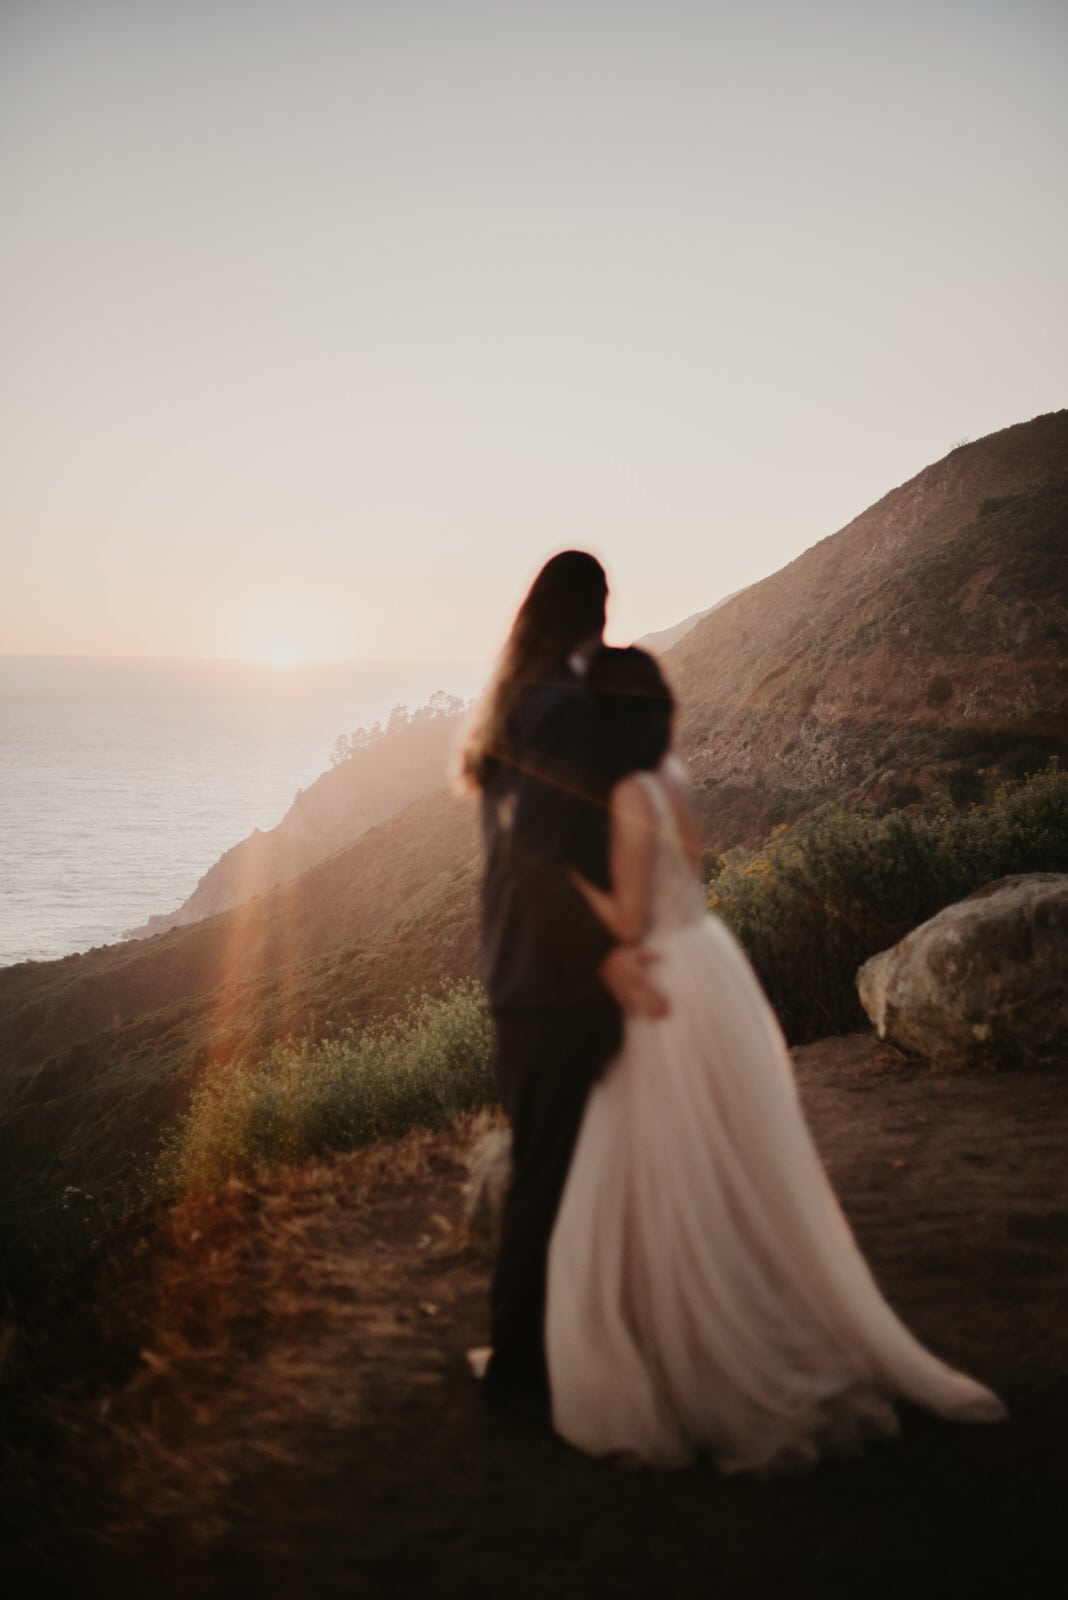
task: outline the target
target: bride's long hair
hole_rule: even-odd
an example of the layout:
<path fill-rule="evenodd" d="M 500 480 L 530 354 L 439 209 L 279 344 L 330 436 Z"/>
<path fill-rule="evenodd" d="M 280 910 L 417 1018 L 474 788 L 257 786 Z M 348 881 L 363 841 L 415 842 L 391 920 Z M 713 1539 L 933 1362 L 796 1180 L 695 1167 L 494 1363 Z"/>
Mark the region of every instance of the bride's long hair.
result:
<path fill-rule="evenodd" d="M 460 754 L 459 785 L 467 791 L 482 791 L 496 763 L 509 758 L 509 720 L 528 688 L 560 672 L 574 652 L 599 638 L 604 625 L 608 582 L 598 559 L 584 551 L 568 550 L 553 556 L 540 570 L 517 613 L 490 684 L 474 715 Z"/>

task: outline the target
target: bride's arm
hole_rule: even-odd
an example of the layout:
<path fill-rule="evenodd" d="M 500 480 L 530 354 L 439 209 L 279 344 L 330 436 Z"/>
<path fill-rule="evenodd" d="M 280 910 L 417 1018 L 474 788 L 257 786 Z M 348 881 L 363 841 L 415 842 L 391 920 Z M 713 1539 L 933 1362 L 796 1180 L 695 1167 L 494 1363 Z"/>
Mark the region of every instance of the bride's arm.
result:
<path fill-rule="evenodd" d="M 595 913 L 609 930 L 625 943 L 637 942 L 642 937 L 647 919 L 656 817 L 651 800 L 638 778 L 624 779 L 612 792 L 610 809 L 610 872 L 613 889 L 609 892 L 599 889 L 576 873 L 575 882 Z"/>

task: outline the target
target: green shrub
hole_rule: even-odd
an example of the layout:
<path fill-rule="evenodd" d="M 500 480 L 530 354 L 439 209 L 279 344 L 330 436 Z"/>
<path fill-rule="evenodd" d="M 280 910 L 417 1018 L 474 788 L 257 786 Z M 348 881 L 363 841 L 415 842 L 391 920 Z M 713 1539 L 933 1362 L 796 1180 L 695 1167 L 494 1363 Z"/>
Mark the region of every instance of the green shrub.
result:
<path fill-rule="evenodd" d="M 155 1189 L 167 1197 L 214 1187 L 231 1176 L 249 1176 L 257 1167 L 300 1163 L 332 1150 L 345 1150 L 402 1134 L 414 1127 L 441 1128 L 458 1112 L 485 1104 L 495 1097 L 492 1024 L 480 986 L 467 982 L 437 996 L 419 995 L 402 1014 L 377 1025 L 315 1042 L 275 1045 L 261 1059 L 212 1066 L 194 1093 L 188 1112 L 167 1136 L 152 1179 Z"/>
<path fill-rule="evenodd" d="M 1037 871 L 1068 872 L 1068 776 L 1054 769 L 1001 791 L 992 806 L 960 814 L 948 810 L 927 821 L 898 812 L 877 818 L 868 814 L 827 813 L 774 835 L 760 851 L 744 856 L 734 851 L 710 886 L 709 905 L 729 924 L 749 955 L 790 1040 L 799 1043 L 864 1026 L 865 1019 L 856 994 L 855 977 L 860 964 L 948 905 L 1003 875 Z"/>

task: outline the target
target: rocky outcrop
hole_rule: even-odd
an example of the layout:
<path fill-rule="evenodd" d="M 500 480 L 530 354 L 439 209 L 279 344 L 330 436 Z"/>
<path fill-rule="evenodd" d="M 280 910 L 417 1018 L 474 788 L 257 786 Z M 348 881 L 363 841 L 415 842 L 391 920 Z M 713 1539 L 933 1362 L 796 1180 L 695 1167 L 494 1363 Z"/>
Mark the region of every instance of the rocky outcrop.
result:
<path fill-rule="evenodd" d="M 860 998 L 879 1035 L 893 1045 L 943 1066 L 1068 1065 L 1068 874 L 1039 873 L 1002 878 L 937 914 L 893 947 L 866 961 L 856 977 Z"/>

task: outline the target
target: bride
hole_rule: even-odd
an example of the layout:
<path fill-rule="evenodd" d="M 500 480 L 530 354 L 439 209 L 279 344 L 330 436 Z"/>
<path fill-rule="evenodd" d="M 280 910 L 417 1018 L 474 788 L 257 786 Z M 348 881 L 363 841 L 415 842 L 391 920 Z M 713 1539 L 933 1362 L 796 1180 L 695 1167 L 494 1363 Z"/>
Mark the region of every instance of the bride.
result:
<path fill-rule="evenodd" d="M 1005 1415 L 996 1395 L 923 1349 L 883 1300 L 831 1190 L 801 1111 L 787 1050 L 776 1019 L 743 953 L 723 924 L 704 909 L 697 871 L 699 840 L 681 769 L 667 756 L 673 713 L 671 696 L 652 656 L 634 648 L 602 651 L 589 671 L 618 780 L 610 795 L 612 894 L 576 880 L 599 917 L 621 941 L 641 941 L 659 956 L 654 976 L 671 1004 L 667 1019 L 627 1021 L 621 1051 L 588 1103 L 549 1250 L 546 1337 L 554 1429 L 570 1443 L 593 1455 L 620 1454 L 657 1467 L 680 1467 L 703 1451 L 728 1472 L 785 1468 L 856 1447 L 864 1434 L 897 1432 L 894 1401 L 906 1401 L 959 1421 L 994 1421 Z"/>

